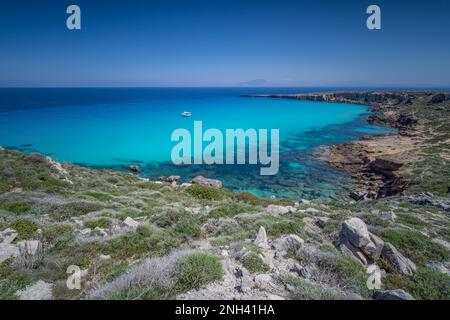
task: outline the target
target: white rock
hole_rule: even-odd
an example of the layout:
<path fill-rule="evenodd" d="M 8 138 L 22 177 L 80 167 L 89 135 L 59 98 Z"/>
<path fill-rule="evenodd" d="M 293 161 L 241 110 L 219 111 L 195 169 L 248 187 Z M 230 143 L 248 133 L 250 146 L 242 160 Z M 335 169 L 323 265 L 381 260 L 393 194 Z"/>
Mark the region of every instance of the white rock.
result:
<path fill-rule="evenodd" d="M 5 244 L 9 244 L 12 243 L 17 236 L 17 234 L 16 230 L 9 228 L 8 228 L 0 232 L 0 245 L 1 243 Z"/>
<path fill-rule="evenodd" d="M 112 259 L 111 258 L 111 256 L 109 255 L 100 254 L 99 259 L 104 261 Z"/>
<path fill-rule="evenodd" d="M 403 256 L 393 245 L 389 243 L 385 243 L 381 255 L 388 261 L 390 266 L 392 269 L 391 271 L 404 275 L 411 276 L 415 273 L 416 269 L 416 265 L 409 259 Z"/>
<path fill-rule="evenodd" d="M 299 237 L 299 236 L 291 234 L 280 238 L 273 241 L 272 245 L 276 251 L 277 256 L 282 256 L 286 255 L 290 250 L 295 251 L 302 247 L 303 243 L 304 245 L 304 240 Z"/>
<path fill-rule="evenodd" d="M 15 294 L 19 296 L 20 300 L 50 300 L 53 298 L 52 295 L 52 284 L 40 280 L 35 283 L 29 286 L 22 290 L 17 291 Z"/>
<path fill-rule="evenodd" d="M 182 188 L 186 188 L 192 186 L 192 183 L 183 183 L 179 186 Z"/>
<path fill-rule="evenodd" d="M 130 217 L 127 217 L 123 222 L 123 224 L 127 226 L 132 228 L 136 228 L 139 224 L 140 223 L 136 221 Z"/>
<path fill-rule="evenodd" d="M 314 208 L 308 208 L 304 211 L 309 214 L 314 214 L 319 212 L 320 211 Z"/>

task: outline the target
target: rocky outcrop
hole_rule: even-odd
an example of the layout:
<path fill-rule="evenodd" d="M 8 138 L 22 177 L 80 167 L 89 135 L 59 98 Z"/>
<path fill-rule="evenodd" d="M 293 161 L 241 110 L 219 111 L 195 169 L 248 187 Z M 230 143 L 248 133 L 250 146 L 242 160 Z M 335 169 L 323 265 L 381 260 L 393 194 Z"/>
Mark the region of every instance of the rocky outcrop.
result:
<path fill-rule="evenodd" d="M 374 295 L 374 299 L 379 300 L 415 300 L 410 294 L 405 291 L 401 289 L 398 289 L 394 290 L 388 290 L 384 291 L 380 290 L 375 292 Z"/>
<path fill-rule="evenodd" d="M 192 179 L 191 183 L 201 185 L 218 189 L 222 188 L 222 182 L 219 180 L 206 178 L 202 176 L 196 176 L 196 177 Z"/>
<path fill-rule="evenodd" d="M 270 248 L 270 246 L 268 244 L 266 231 L 264 227 L 262 226 L 261 226 L 254 241 L 255 245 L 256 245 L 261 248 L 266 249 Z"/>
<path fill-rule="evenodd" d="M 170 183 L 172 184 L 176 184 L 180 181 L 181 177 L 177 175 L 171 175 L 169 176 L 161 176 L 159 177 L 159 181 L 164 182 Z"/>
<path fill-rule="evenodd" d="M 402 275 L 411 276 L 415 273 L 416 269 L 416 265 L 410 260 L 402 255 L 393 245 L 389 243 L 385 243 L 381 254 L 384 259 L 388 262 L 390 271 L 397 273 Z"/>
<path fill-rule="evenodd" d="M 450 200 L 437 198 L 434 194 L 430 192 L 425 192 L 427 193 L 416 194 L 418 195 L 413 195 L 409 197 L 409 201 L 414 204 L 421 205 L 427 205 L 436 207 L 447 212 L 450 212 Z"/>
<path fill-rule="evenodd" d="M 367 265 L 376 261 L 380 256 L 384 245 L 384 241 L 369 232 L 365 223 L 360 219 L 355 217 L 344 221 L 340 234 L 339 250 L 345 254 L 359 261 L 364 265 Z"/>
<path fill-rule="evenodd" d="M 139 222 L 135 221 L 133 218 L 129 217 L 127 217 L 122 223 L 124 226 L 132 228 L 135 228 L 139 226 Z"/>

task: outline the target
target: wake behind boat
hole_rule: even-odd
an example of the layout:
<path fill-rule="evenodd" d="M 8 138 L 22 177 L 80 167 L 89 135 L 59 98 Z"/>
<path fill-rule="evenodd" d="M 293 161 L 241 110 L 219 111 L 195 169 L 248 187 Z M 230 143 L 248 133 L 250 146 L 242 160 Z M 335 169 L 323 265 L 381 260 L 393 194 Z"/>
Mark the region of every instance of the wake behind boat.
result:
<path fill-rule="evenodd" d="M 189 117 L 193 114 L 191 112 L 185 111 L 180 114 L 184 117 Z"/>

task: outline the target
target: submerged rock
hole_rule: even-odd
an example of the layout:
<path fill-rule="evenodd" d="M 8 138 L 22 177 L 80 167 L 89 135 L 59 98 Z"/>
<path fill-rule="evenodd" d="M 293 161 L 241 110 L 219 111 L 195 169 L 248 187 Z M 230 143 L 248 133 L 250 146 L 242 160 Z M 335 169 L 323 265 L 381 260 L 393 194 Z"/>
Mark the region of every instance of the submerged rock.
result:
<path fill-rule="evenodd" d="M 138 173 L 142 172 L 142 170 L 139 166 L 135 165 L 128 165 L 130 166 L 125 166 L 125 168 L 133 172 Z"/>
<path fill-rule="evenodd" d="M 272 242 L 272 246 L 276 251 L 276 255 L 281 257 L 285 255 L 290 251 L 295 251 L 301 248 L 304 243 L 303 239 L 296 235 L 291 234 L 280 238 L 275 240 Z"/>

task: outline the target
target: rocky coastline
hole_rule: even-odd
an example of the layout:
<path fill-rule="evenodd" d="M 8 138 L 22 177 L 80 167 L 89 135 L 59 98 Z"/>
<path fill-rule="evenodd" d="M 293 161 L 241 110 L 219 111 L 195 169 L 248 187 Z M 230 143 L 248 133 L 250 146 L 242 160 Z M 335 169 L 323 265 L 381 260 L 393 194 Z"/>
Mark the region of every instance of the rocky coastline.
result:
<path fill-rule="evenodd" d="M 438 106 L 442 108 L 448 107 L 450 99 L 450 92 L 422 91 L 343 91 L 341 92 L 331 92 L 304 94 L 258 95 L 245 95 L 249 97 L 291 99 L 311 101 L 369 105 L 371 114 L 367 121 L 372 124 L 382 125 L 396 130 L 398 133 L 367 135 L 357 141 L 331 146 L 327 160 L 331 165 L 345 170 L 351 173 L 356 185 L 356 190 L 350 193 L 350 197 L 356 201 L 370 199 L 375 199 L 403 193 L 408 187 L 409 181 L 401 169 L 412 162 L 420 160 L 419 151 L 432 131 L 432 124 L 423 115 L 423 110 L 417 111 L 418 107 L 426 107 Z"/>

